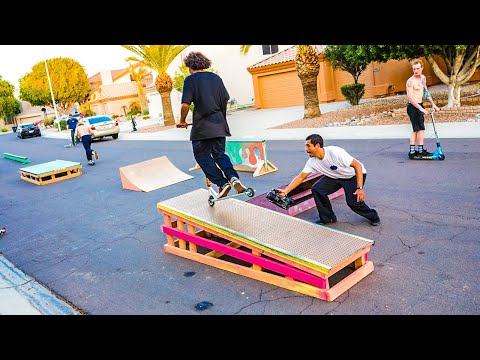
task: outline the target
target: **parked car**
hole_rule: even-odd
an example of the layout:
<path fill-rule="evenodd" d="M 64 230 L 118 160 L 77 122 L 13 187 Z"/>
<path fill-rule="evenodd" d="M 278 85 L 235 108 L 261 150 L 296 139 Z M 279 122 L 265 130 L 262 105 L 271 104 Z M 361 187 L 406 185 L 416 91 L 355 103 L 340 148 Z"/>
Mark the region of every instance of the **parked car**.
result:
<path fill-rule="evenodd" d="M 39 127 L 38 126 L 31 123 L 27 123 L 27 124 L 19 124 L 16 130 L 17 137 L 23 139 L 27 137 L 34 137 L 41 136 L 41 132 Z"/>
<path fill-rule="evenodd" d="M 85 126 L 89 126 L 93 131 L 94 135 L 93 134 L 93 139 L 100 139 L 106 136 L 112 136 L 113 139 L 117 139 L 119 135 L 120 131 L 118 120 L 113 120 L 110 116 L 106 115 L 97 115 L 95 116 L 85 117 L 81 119 Z"/>

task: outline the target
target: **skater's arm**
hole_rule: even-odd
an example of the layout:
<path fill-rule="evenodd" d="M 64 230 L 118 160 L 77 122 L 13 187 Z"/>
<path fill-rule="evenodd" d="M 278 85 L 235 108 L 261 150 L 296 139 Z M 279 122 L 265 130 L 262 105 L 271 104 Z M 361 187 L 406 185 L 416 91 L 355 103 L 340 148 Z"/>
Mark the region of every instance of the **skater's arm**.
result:
<path fill-rule="evenodd" d="M 434 102 L 430 92 L 429 92 L 426 83 L 424 86 L 424 95 L 426 99 L 430 102 L 434 111 L 438 111 L 440 110 L 439 108 Z"/>
<path fill-rule="evenodd" d="M 353 169 L 354 167 L 357 183 L 357 190 L 352 194 L 357 195 L 357 202 L 362 202 L 365 198 L 365 193 L 363 187 L 363 173 L 361 164 L 355 159 L 354 159 L 350 165 Z"/>
<path fill-rule="evenodd" d="M 278 195 L 281 197 L 287 196 L 290 191 L 291 191 L 301 184 L 310 173 L 301 172 L 300 174 L 295 177 L 285 189 L 277 189 L 278 191 Z"/>
<path fill-rule="evenodd" d="M 186 124 L 186 118 L 188 114 L 190 108 L 190 104 L 188 103 L 182 103 L 181 108 L 180 120 L 180 124 Z"/>

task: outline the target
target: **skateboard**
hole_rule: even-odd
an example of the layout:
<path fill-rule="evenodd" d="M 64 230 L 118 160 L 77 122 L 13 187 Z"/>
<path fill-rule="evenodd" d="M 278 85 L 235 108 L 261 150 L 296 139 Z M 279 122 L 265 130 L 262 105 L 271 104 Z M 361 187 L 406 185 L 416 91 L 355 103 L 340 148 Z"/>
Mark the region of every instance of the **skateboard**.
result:
<path fill-rule="evenodd" d="M 213 189 L 211 185 L 213 184 L 211 182 L 207 177 L 206 182 L 208 189 L 209 194 L 208 199 L 208 203 L 210 206 L 214 206 L 217 201 L 243 196 L 253 197 L 256 191 L 252 188 L 247 188 L 244 192 L 226 196 L 221 198 L 218 198 L 218 193 Z M 232 190 L 234 190 L 233 187 Z"/>

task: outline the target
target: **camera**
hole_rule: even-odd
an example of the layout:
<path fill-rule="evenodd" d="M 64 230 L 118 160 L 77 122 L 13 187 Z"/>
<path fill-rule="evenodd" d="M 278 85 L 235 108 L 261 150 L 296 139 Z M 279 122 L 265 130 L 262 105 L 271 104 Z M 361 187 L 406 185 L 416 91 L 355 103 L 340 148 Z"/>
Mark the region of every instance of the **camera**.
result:
<path fill-rule="evenodd" d="M 283 197 L 281 197 L 277 194 L 280 192 L 276 189 L 272 189 L 271 191 L 267 193 L 266 197 L 269 201 L 278 206 L 286 210 L 288 210 L 289 207 L 293 205 L 294 201 L 293 199 L 287 196 Z"/>

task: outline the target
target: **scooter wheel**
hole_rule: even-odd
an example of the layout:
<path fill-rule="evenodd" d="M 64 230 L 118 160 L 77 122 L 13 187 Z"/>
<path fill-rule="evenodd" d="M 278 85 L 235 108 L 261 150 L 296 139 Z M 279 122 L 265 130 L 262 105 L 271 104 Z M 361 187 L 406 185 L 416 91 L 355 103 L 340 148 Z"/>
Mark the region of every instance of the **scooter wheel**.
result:
<path fill-rule="evenodd" d="M 445 159 L 445 155 L 443 154 L 439 154 L 438 156 L 439 160 L 444 160 Z"/>
<path fill-rule="evenodd" d="M 247 188 L 247 190 L 245 192 L 248 197 L 253 197 L 254 195 L 254 189 L 252 188 Z"/>
<path fill-rule="evenodd" d="M 212 195 L 211 194 L 208 198 L 208 203 L 210 206 L 214 206 L 215 203 L 214 199 L 215 200 L 214 196 Z"/>

